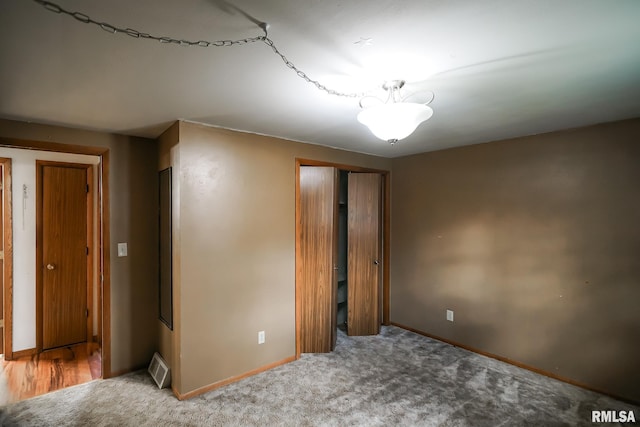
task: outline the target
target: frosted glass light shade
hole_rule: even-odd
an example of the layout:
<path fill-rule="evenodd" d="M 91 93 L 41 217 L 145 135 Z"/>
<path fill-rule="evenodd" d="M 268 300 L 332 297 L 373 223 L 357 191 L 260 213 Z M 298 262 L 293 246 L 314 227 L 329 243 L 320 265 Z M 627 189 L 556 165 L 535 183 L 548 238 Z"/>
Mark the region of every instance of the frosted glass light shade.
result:
<path fill-rule="evenodd" d="M 405 103 L 399 102 L 373 106 L 360 112 L 357 117 L 358 121 L 368 127 L 375 136 L 383 140 L 393 142 L 405 138 L 415 131 L 419 124 L 427 120 L 432 116 L 433 110 L 426 105 L 415 103 Z"/>

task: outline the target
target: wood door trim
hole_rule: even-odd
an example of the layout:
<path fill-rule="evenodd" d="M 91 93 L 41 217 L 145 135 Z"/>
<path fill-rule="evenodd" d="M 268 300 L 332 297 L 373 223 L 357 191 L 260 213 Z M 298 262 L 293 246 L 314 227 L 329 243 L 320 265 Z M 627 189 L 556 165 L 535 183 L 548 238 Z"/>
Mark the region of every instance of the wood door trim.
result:
<path fill-rule="evenodd" d="M 43 168 L 49 166 L 76 169 L 84 169 L 86 173 L 86 183 L 88 190 L 86 200 L 86 212 L 87 224 L 86 245 L 92 255 L 96 249 L 93 245 L 92 235 L 94 231 L 93 202 L 91 189 L 93 185 L 92 174 L 93 165 L 81 163 L 36 160 L 36 349 L 38 353 L 43 351 L 43 270 L 44 261 L 43 256 L 43 185 Z M 91 257 L 87 253 L 86 262 L 86 303 L 89 314 L 85 321 L 87 325 L 86 342 L 91 342 L 93 326 L 93 308 L 92 291 L 94 283 Z"/>
<path fill-rule="evenodd" d="M 296 158 L 296 161 L 299 166 L 320 166 L 333 167 L 340 170 L 344 170 L 354 172 L 375 173 L 379 173 L 384 175 L 389 174 L 389 171 L 385 170 L 364 167 L 330 162 L 308 159 Z"/>
<path fill-rule="evenodd" d="M 13 305 L 12 300 L 13 290 L 12 286 L 13 274 L 13 251 L 12 228 L 12 176 L 11 167 L 12 163 L 10 158 L 0 158 L 0 162 L 3 166 L 3 206 L 3 245 L 4 255 L 2 276 L 3 274 L 3 303 L 4 307 L 0 307 L 0 310 L 4 309 L 4 313 L 3 317 L 4 321 L 3 329 L 4 349 L 4 356 L 5 360 L 13 360 L 12 347 L 12 321 Z"/>
<path fill-rule="evenodd" d="M 109 150 L 101 147 L 83 146 L 45 141 L 21 140 L 3 137 L 0 137 L 0 146 L 10 148 L 17 148 L 64 153 L 102 156 Z"/>
<path fill-rule="evenodd" d="M 110 213 L 109 170 L 110 164 L 109 160 L 110 156 L 109 149 L 102 154 L 101 171 L 99 178 L 99 192 L 100 210 L 102 217 L 102 227 L 100 227 L 101 255 L 102 289 L 102 306 L 101 310 L 102 317 L 101 328 L 102 368 L 103 378 L 108 378 L 112 377 L 111 366 L 111 317 L 110 276 Z"/>
<path fill-rule="evenodd" d="M 300 184 L 300 162 L 296 159 L 295 168 L 295 263 L 295 313 L 295 360 L 299 359 L 301 354 L 301 348 L 302 296 L 302 279 L 301 240 L 301 231 L 302 233 L 300 207 L 301 203 Z"/>
<path fill-rule="evenodd" d="M 295 335 L 296 359 L 300 359 L 301 351 L 301 340 L 302 280 L 300 250 L 301 217 L 300 212 L 300 166 L 328 166 L 355 172 L 379 173 L 382 175 L 384 200 L 383 201 L 383 240 L 382 244 L 383 254 L 383 287 L 382 291 L 383 295 L 382 317 L 384 325 L 389 325 L 390 263 L 390 171 L 343 164 L 296 157 L 295 162 Z"/>
<path fill-rule="evenodd" d="M 383 173 L 383 218 L 382 235 L 383 261 L 383 283 L 382 296 L 383 300 L 382 313 L 382 325 L 390 325 L 390 253 L 390 235 L 391 231 L 390 222 L 391 209 L 390 204 L 390 190 L 391 186 L 390 180 L 391 178 L 390 173 Z"/>
<path fill-rule="evenodd" d="M 111 369 L 111 335 L 110 282 L 110 231 L 109 186 L 109 171 L 110 153 L 108 148 L 66 144 L 54 142 L 23 140 L 0 137 L 0 146 L 11 148 L 29 149 L 76 154 L 94 155 L 100 157 L 98 182 L 99 210 L 98 216 L 102 220 L 99 224 L 99 243 L 100 256 L 98 277 L 101 288 L 102 303 L 99 307 L 100 314 L 99 321 L 99 330 L 102 336 L 102 378 L 109 378 L 113 376 Z M 12 352 L 12 329 L 7 329 L 5 336 L 5 343 L 10 345 L 5 347 L 5 360 L 11 360 Z M 12 301 L 13 288 L 12 275 L 10 281 L 5 283 L 5 297 Z M 11 325 L 13 314 L 12 310 L 10 314 L 9 325 Z M 9 318 L 6 311 L 4 316 Z M 13 245 L 11 240 L 8 245 Z"/>

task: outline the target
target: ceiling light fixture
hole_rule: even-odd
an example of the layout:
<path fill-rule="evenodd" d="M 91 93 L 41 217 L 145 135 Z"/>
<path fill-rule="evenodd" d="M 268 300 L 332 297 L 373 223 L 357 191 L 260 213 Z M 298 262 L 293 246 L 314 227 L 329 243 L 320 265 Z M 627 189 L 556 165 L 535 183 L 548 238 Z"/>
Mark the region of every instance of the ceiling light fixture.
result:
<path fill-rule="evenodd" d="M 419 125 L 430 118 L 433 114 L 433 110 L 427 105 L 432 101 L 433 97 L 426 103 L 405 102 L 400 95 L 400 90 L 406 83 L 402 80 L 393 80 L 385 83 L 383 87 L 388 93 L 386 102 L 374 97 L 368 96 L 361 99 L 360 106 L 364 109 L 357 116 L 358 121 L 368 127 L 375 136 L 392 144 L 411 135 Z M 375 105 L 370 105 L 371 101 Z"/>

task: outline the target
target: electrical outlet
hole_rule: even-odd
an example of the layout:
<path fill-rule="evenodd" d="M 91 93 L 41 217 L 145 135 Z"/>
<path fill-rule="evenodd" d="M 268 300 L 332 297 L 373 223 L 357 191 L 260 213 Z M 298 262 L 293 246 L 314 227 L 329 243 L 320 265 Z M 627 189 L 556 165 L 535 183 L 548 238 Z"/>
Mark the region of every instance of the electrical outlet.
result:
<path fill-rule="evenodd" d="M 264 344 L 265 342 L 265 331 L 259 331 L 258 334 L 258 344 Z"/>
<path fill-rule="evenodd" d="M 454 320 L 454 312 L 451 310 L 446 310 L 446 319 L 449 321 L 453 322 Z"/>

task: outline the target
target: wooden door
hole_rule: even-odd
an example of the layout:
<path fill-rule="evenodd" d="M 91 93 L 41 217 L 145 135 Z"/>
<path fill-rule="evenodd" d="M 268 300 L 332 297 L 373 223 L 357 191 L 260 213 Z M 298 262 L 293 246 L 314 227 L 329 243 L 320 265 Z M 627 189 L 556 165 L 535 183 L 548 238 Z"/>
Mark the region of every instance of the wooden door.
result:
<path fill-rule="evenodd" d="M 88 214 L 90 210 L 88 203 L 88 178 L 87 165 L 38 162 L 38 210 L 37 214 L 38 236 L 37 240 L 38 246 L 38 329 L 37 344 L 40 351 L 86 341 L 87 337 L 88 306 L 87 299 L 88 227 Z"/>
<path fill-rule="evenodd" d="M 374 335 L 379 333 L 381 320 L 380 298 L 381 270 L 381 175 L 374 173 L 349 173 L 348 178 L 348 268 L 348 311 L 347 330 L 349 335 Z"/>
<path fill-rule="evenodd" d="M 312 167 L 300 166 L 300 216 L 299 223 L 300 263 L 297 267 L 302 280 L 301 289 L 301 352 L 307 353 L 330 352 L 335 348 L 336 336 L 337 248 L 338 170 L 332 167 Z"/>

